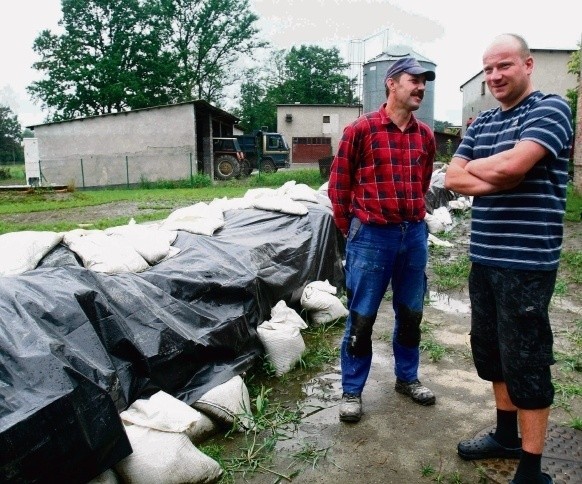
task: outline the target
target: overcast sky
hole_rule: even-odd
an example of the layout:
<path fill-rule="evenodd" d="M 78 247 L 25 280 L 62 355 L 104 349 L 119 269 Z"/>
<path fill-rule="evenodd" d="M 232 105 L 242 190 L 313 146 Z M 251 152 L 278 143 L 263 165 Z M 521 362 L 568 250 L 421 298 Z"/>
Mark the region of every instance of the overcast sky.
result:
<path fill-rule="evenodd" d="M 511 32 L 523 35 L 532 48 L 575 49 L 582 38 L 582 26 L 579 0 L 553 0 L 542 8 L 535 7 L 533 3 L 520 0 L 488 0 L 480 3 L 463 0 L 322 0 L 250 0 L 251 7 L 261 18 L 259 25 L 263 37 L 277 48 L 284 49 L 303 44 L 338 48 L 348 62 L 352 46 L 359 41 L 364 48 L 365 61 L 382 53 L 383 39 L 387 37 L 389 45 L 406 44 L 436 64 L 435 105 L 435 119 L 460 124 L 462 97 L 459 87 L 480 71 L 482 51 L 496 34 Z M 33 41 L 44 28 L 56 31 L 58 21 L 61 17 L 60 0 L 29 0 L 10 3 L 10 8 L 5 8 L 0 19 L 0 103 L 9 105 L 24 126 L 43 122 L 45 114 L 28 99 L 25 87 L 40 77 L 31 67 L 37 59 L 32 49 Z"/>

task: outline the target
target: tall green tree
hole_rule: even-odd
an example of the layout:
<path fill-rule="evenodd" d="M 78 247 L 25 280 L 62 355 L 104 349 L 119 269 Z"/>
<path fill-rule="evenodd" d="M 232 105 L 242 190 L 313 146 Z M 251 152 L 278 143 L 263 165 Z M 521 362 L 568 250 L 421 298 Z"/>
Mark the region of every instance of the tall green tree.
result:
<path fill-rule="evenodd" d="M 56 120 L 116 112 L 170 102 L 174 96 L 171 80 L 176 74 L 177 70 L 172 54 L 164 45 L 163 30 L 159 28 L 163 19 L 154 3 L 135 0 L 62 0 L 63 19 L 58 23 L 65 30 L 61 36 L 44 30 L 35 41 L 33 49 L 42 58 L 32 66 L 45 74 L 45 78 L 30 85 L 27 91 L 50 112 L 49 119 Z"/>
<path fill-rule="evenodd" d="M 170 19 L 170 29 L 171 48 L 175 53 L 178 63 L 178 74 L 176 84 L 180 91 L 180 100 L 202 99 L 212 102 L 219 102 L 223 96 L 223 89 L 241 78 L 240 74 L 235 67 L 238 59 L 245 56 L 252 57 L 258 49 L 265 48 L 269 44 L 259 39 L 256 24 L 258 16 L 250 11 L 248 0 L 161 0 L 164 7 L 166 18 Z"/>
<path fill-rule="evenodd" d="M 288 104 L 298 102 L 302 104 L 353 104 L 359 102 L 354 93 L 355 79 L 351 79 L 344 73 L 349 66 L 341 57 L 337 48 L 326 49 L 316 46 L 307 46 L 303 45 L 298 48 L 294 47 L 287 51 L 275 51 L 263 67 L 248 70 L 241 86 L 240 108 L 234 112 L 241 120 L 241 125 L 248 131 L 267 125 L 272 130 L 276 129 L 276 104 Z"/>
<path fill-rule="evenodd" d="M 262 66 L 251 68 L 245 71 L 240 90 L 240 98 L 239 107 L 234 109 L 234 114 L 241 119 L 240 124 L 248 132 L 266 126 L 272 131 L 276 130 L 277 120 L 276 106 L 279 101 L 279 87 L 286 81 L 285 68 L 285 50 L 272 51 L 269 58 Z"/>
<path fill-rule="evenodd" d="M 21 127 L 17 117 L 9 107 L 0 104 L 0 163 L 13 162 L 18 162 L 23 161 L 23 150 L 21 144 L 22 140 Z"/>
<path fill-rule="evenodd" d="M 344 74 L 350 65 L 343 61 L 337 48 L 326 49 L 318 46 L 310 46 L 302 45 L 298 48 L 292 47 L 285 58 L 286 80 L 279 88 L 281 102 L 285 103 L 298 102 L 309 104 L 352 104 L 355 100 L 353 90 L 354 82 Z"/>
<path fill-rule="evenodd" d="M 58 35 L 45 29 L 35 41 L 33 49 L 41 58 L 32 67 L 44 74 L 44 78 L 30 85 L 27 90 L 49 113 L 48 120 L 56 120 L 117 112 L 169 103 L 199 99 L 215 102 L 221 99 L 224 87 L 236 79 L 236 70 L 232 67 L 241 55 L 249 54 L 265 44 L 257 39 L 258 31 L 255 25 L 258 17 L 249 11 L 248 0 L 61 0 L 63 17 L 59 24 L 65 33 Z"/>

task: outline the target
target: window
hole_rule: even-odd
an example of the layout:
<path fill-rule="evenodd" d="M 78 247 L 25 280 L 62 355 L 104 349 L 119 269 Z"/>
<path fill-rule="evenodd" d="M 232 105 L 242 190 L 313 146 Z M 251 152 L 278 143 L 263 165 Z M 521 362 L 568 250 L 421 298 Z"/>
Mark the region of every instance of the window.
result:
<path fill-rule="evenodd" d="M 323 123 L 325 124 L 329 124 L 330 122 L 330 116 L 328 115 L 324 115 L 323 118 Z"/>
<path fill-rule="evenodd" d="M 485 81 L 482 81 L 481 86 L 481 94 L 482 96 L 485 95 L 485 85 L 486 85 Z"/>

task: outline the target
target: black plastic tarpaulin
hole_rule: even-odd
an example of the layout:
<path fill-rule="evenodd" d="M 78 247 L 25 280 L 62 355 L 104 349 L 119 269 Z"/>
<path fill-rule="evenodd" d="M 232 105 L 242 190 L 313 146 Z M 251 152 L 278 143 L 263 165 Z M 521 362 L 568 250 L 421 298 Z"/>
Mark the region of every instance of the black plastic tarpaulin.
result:
<path fill-rule="evenodd" d="M 251 209 L 225 211 L 225 226 L 209 237 L 180 231 L 174 244 L 181 252 L 144 272 L 109 275 L 85 269 L 67 246 L 58 246 L 42 260 L 36 269 L 18 276 L 0 278 L 0 482 L 87 482 L 132 452 L 118 414 L 137 399 L 163 390 L 190 405 L 210 389 L 249 369 L 263 351 L 255 328 L 270 317 L 270 310 L 280 299 L 297 308 L 304 286 L 315 280 L 328 280 L 337 287 L 343 287 L 343 274 L 337 233 L 328 207 L 306 202 L 309 212 L 303 216 Z"/>

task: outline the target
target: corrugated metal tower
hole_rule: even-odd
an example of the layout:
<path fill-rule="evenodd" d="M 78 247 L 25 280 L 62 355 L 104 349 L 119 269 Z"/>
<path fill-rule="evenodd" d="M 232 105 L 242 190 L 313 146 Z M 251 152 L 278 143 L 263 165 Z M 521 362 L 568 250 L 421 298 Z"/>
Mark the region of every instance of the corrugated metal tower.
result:
<path fill-rule="evenodd" d="M 402 57 L 409 56 L 416 58 L 423 67 L 432 70 L 436 70 L 436 64 L 420 54 L 414 51 L 411 47 L 404 45 L 393 45 L 386 48 L 384 52 L 373 58 L 363 64 L 363 104 L 364 112 L 369 112 L 377 110 L 381 104 L 385 102 L 386 98 L 384 81 L 384 77 L 389 66 Z M 434 129 L 434 105 L 435 81 L 431 82 L 427 82 L 425 94 L 423 101 L 419 110 L 414 113 L 416 117 L 424 122 Z"/>

